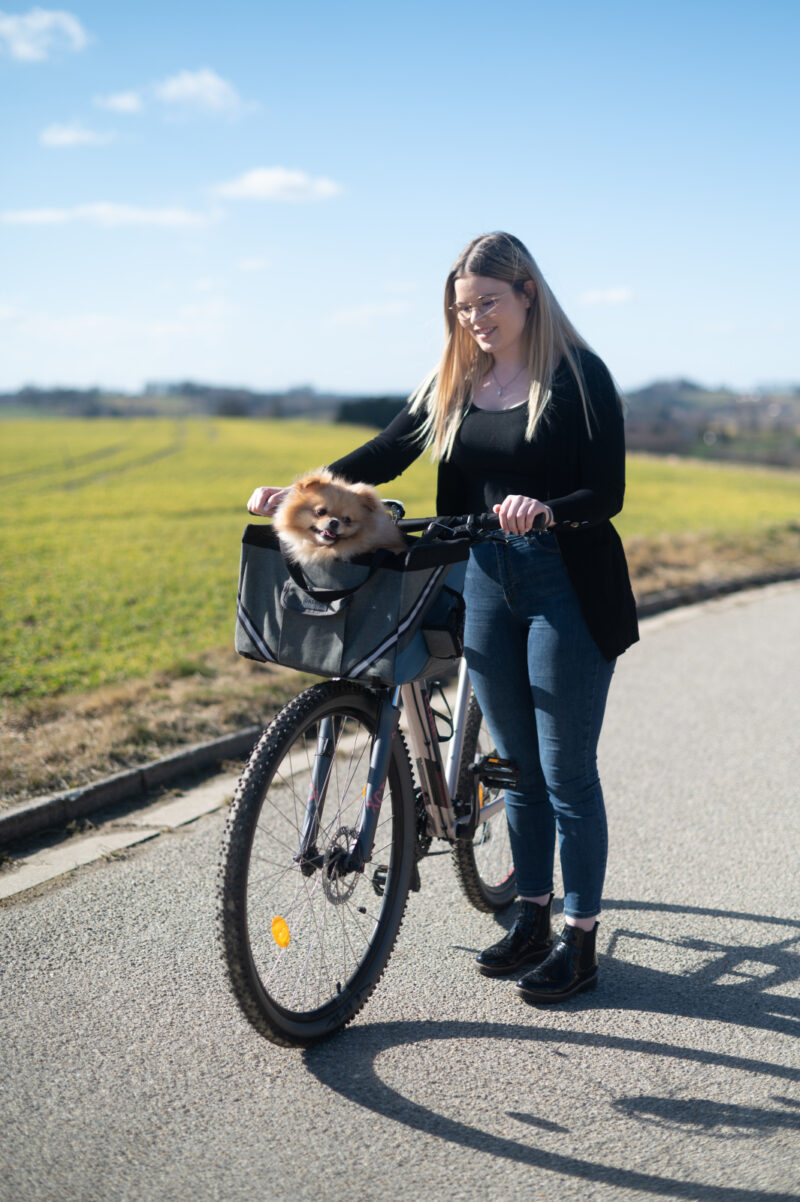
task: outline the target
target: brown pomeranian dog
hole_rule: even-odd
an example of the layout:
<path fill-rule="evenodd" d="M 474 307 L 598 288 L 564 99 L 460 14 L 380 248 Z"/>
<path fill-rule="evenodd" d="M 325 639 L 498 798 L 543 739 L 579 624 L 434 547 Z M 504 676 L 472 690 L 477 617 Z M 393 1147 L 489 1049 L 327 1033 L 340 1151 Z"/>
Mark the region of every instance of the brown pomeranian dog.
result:
<path fill-rule="evenodd" d="M 379 496 L 373 487 L 365 483 L 352 484 L 324 469 L 320 469 L 297 480 L 276 512 L 274 525 L 286 553 L 292 560 L 301 564 L 329 561 L 333 559 L 345 560 L 382 548 L 401 553 L 407 549 L 407 542 L 384 508 Z"/>

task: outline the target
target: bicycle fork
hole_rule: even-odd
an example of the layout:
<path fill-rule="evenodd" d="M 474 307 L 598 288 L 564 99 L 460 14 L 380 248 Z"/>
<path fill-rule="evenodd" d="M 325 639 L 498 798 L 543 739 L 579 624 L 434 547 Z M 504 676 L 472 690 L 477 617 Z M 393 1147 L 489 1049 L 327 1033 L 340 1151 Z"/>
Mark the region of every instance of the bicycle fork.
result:
<path fill-rule="evenodd" d="M 400 685 L 392 689 L 379 690 L 380 701 L 377 730 L 371 746 L 370 761 L 361 816 L 355 840 L 349 848 L 339 847 L 327 860 L 327 871 L 332 875 L 341 876 L 351 872 L 361 872 L 371 856 L 387 776 L 393 738 L 397 730 L 400 714 Z M 311 875 L 325 863 L 317 850 L 319 827 L 336 749 L 338 733 L 334 718 L 325 718 L 320 725 L 299 847 L 295 858 L 305 875 Z"/>

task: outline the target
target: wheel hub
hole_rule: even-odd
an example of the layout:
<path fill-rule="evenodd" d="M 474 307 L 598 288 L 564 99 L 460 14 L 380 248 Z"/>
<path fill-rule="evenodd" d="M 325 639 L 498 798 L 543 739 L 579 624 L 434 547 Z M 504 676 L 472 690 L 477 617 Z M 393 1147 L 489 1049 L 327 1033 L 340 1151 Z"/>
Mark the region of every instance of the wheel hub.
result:
<path fill-rule="evenodd" d="M 322 884 L 324 893 L 331 904 L 340 905 L 347 901 L 352 895 L 358 882 L 358 876 L 349 864 L 350 848 L 358 836 L 358 831 L 354 828 L 342 826 L 335 833 L 323 858 Z"/>

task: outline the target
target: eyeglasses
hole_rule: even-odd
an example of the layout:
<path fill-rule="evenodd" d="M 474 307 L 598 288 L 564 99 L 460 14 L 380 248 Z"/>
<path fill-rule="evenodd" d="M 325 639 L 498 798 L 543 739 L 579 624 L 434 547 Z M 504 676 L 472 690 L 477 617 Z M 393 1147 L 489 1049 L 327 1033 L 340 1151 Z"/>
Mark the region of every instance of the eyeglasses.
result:
<path fill-rule="evenodd" d="M 499 299 L 514 289 L 509 289 L 501 293 L 493 295 L 480 296 L 472 303 L 458 303 L 448 306 L 449 311 L 453 313 L 463 323 L 469 322 L 472 311 L 479 318 L 489 316 L 494 310 Z"/>

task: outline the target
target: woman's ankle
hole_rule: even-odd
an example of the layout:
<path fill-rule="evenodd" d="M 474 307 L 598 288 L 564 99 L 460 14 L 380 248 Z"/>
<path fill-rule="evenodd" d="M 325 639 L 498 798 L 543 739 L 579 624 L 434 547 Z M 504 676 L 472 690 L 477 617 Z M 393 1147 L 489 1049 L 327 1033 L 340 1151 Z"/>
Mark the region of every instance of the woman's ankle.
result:
<path fill-rule="evenodd" d="M 598 914 L 589 918 L 576 918 L 565 914 L 565 921 L 567 925 L 579 928 L 584 931 L 592 931 L 598 920 Z"/>
<path fill-rule="evenodd" d="M 541 906 L 545 906 L 549 904 L 552 894 L 548 892 L 548 893 L 536 896 L 527 896 L 518 895 L 518 900 L 521 902 L 529 902 Z"/>

